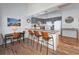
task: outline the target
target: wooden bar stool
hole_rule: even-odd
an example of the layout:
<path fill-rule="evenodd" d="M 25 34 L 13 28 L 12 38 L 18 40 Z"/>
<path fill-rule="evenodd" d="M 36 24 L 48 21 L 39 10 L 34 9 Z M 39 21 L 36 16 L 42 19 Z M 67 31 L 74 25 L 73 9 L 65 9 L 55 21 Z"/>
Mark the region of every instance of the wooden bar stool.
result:
<path fill-rule="evenodd" d="M 53 45 L 52 45 L 54 49 L 54 40 L 53 40 L 53 37 L 50 37 L 48 32 L 41 32 L 42 34 L 42 38 L 47 42 L 46 44 L 47 44 L 47 50 L 46 53 L 48 55 L 48 45 L 51 45 L 48 43 L 50 38 L 51 39 L 52 38 L 53 41 L 52 42 L 53 42 Z M 42 50 L 42 44 L 41 44 L 41 47 L 40 47 L 40 52 Z M 42 42 L 41 43 L 42 43 Z M 44 43 L 44 42 L 43 42 Z"/>
<path fill-rule="evenodd" d="M 29 34 L 30 37 L 31 35 L 31 45 L 33 40 L 33 46 L 34 46 L 34 40 L 33 39 L 34 33 L 32 30 L 28 30 Z"/>
<path fill-rule="evenodd" d="M 37 47 L 36 47 L 38 51 L 39 39 L 42 35 L 39 31 L 34 31 L 34 33 L 37 38 Z"/>

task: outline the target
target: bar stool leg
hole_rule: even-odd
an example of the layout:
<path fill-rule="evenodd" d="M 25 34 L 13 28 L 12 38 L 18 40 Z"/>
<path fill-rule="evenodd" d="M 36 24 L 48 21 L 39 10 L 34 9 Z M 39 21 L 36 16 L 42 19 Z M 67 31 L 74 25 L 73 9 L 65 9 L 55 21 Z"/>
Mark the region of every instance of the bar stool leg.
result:
<path fill-rule="evenodd" d="M 37 46 L 37 50 L 38 50 L 39 40 L 39 36 L 38 38 Z"/>
<path fill-rule="evenodd" d="M 8 39 L 5 39 L 5 49 L 7 46 L 6 40 Z"/>
<path fill-rule="evenodd" d="M 54 47 L 54 38 L 52 36 L 53 48 L 53 54 L 55 54 Z"/>
<path fill-rule="evenodd" d="M 31 46 L 32 44 L 32 38 L 33 36 L 31 34 L 31 40 L 30 38 L 31 42 Z"/>
<path fill-rule="evenodd" d="M 28 44 L 30 44 L 30 39 L 31 41 L 31 45 L 32 43 L 32 37 L 33 36 L 29 35 Z"/>
<path fill-rule="evenodd" d="M 34 48 L 34 37 L 32 41 L 33 46 Z"/>
<path fill-rule="evenodd" d="M 32 42 L 34 48 L 34 39 Z"/>
<path fill-rule="evenodd" d="M 42 51 L 42 41 L 41 41 L 40 52 Z"/>
<path fill-rule="evenodd" d="M 12 37 L 12 44 L 14 47 L 14 40 L 13 42 L 14 39 Z"/>
<path fill-rule="evenodd" d="M 47 50 L 46 54 L 48 55 L 48 40 L 47 43 Z"/>
<path fill-rule="evenodd" d="M 20 40 L 17 41 L 20 43 Z"/>
<path fill-rule="evenodd" d="M 27 44 L 29 44 L 29 39 L 30 35 L 29 33 L 27 40 Z"/>

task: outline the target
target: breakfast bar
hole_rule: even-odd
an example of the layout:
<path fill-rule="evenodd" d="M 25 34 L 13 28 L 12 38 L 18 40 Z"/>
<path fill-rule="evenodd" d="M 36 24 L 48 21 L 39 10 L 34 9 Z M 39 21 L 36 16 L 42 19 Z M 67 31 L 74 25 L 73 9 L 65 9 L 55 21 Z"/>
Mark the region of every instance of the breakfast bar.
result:
<path fill-rule="evenodd" d="M 49 41 L 48 42 L 49 44 L 52 44 L 47 47 L 54 50 L 55 51 L 57 50 L 58 42 L 59 41 L 59 31 L 58 30 L 45 30 L 45 29 L 26 29 L 27 32 L 28 32 L 28 30 L 32 30 L 32 31 L 38 31 L 38 32 L 48 32 L 49 36 L 51 36 L 53 38 L 49 39 Z M 44 43 L 44 46 L 46 46 L 46 44 Z M 43 40 L 42 38 L 40 38 L 40 41 L 41 39 Z M 55 41 L 52 43 L 52 41 Z M 53 44 L 53 47 L 51 45 Z M 28 34 L 28 35 L 30 35 Z M 40 43 L 40 44 L 42 44 Z M 45 41 L 44 42 L 45 42 Z"/>

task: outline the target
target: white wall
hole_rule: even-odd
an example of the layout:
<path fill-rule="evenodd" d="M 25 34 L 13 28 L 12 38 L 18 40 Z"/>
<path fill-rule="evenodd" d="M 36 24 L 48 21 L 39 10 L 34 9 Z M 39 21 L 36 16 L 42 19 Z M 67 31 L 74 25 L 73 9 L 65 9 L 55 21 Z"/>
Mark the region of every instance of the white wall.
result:
<path fill-rule="evenodd" d="M 2 32 L 2 13 L 0 8 L 0 35 Z"/>
<path fill-rule="evenodd" d="M 23 31 L 24 29 L 30 27 L 28 25 L 30 24 L 27 24 L 26 19 L 28 18 L 25 18 L 29 15 L 34 15 L 36 13 L 41 12 L 41 11 L 49 8 L 52 7 L 59 5 L 61 4 L 54 4 L 50 3 L 52 4 L 49 3 L 45 4 L 47 3 L 40 4 L 42 3 L 38 3 L 34 4 L 35 3 L 29 4 L 20 4 L 14 3 L 16 4 L 10 4 L 12 3 L 8 4 L 4 3 L 5 4 L 0 4 L 0 8 L 2 13 L 1 18 L 2 16 L 2 30 L 3 34 L 9 33 L 13 31 L 12 30 L 11 28 L 7 26 L 7 19 L 8 17 L 13 18 L 21 19 L 21 25 L 20 30 L 16 30 L 19 31 Z M 27 25 L 27 26 L 26 27 L 26 25 Z"/>
<path fill-rule="evenodd" d="M 0 35 L 2 31 L 2 24 L 1 15 L 0 17 Z"/>
<path fill-rule="evenodd" d="M 71 5 L 67 7 L 62 10 L 62 27 L 65 28 L 78 28 L 79 30 L 79 4 L 74 4 L 72 5 Z M 74 31 L 63 31 L 63 35 L 65 36 L 74 37 L 75 39 L 76 36 L 76 32 Z M 67 17 L 70 16 L 74 17 L 74 22 L 69 24 L 67 23 L 65 23 L 65 18 Z"/>
<path fill-rule="evenodd" d="M 12 32 L 12 29 L 11 28 L 7 26 L 7 19 L 8 17 L 11 18 L 21 19 L 21 26 L 17 31 L 23 31 L 26 25 L 26 19 L 25 15 L 26 17 L 26 12 L 25 5 L 23 4 L 3 4 L 1 5 L 2 11 L 2 30 L 3 34 L 10 33 Z M 21 30 L 19 30 L 19 29 L 20 29 Z"/>

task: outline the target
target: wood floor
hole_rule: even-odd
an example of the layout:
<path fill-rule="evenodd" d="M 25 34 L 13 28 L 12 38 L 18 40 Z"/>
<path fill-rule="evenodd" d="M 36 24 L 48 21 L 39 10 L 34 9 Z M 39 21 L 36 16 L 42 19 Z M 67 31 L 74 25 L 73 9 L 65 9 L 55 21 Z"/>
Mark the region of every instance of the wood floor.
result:
<path fill-rule="evenodd" d="M 42 50 L 40 53 L 40 44 L 37 51 L 36 47 L 37 43 L 35 41 L 34 48 L 31 43 L 27 43 L 27 41 L 24 42 L 26 43 L 20 42 L 21 43 L 15 42 L 15 44 L 14 45 L 10 44 L 9 43 L 5 49 L 3 46 L 0 46 L 0 54 L 3 55 L 46 55 L 46 48 L 44 45 Z M 63 36 L 62 41 L 60 38 L 59 43 L 57 48 L 57 52 L 56 50 L 54 53 L 52 49 L 49 49 L 49 53 L 47 54 L 52 55 L 78 55 L 79 53 L 79 41 L 74 40 L 76 39 L 72 39 L 64 37 Z M 30 42 L 31 42 L 31 41 L 30 40 Z"/>

